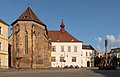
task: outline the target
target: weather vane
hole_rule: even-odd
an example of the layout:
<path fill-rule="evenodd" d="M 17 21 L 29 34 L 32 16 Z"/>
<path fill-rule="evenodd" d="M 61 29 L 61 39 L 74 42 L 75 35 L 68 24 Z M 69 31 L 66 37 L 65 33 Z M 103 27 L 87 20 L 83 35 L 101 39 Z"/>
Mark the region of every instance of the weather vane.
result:
<path fill-rule="evenodd" d="M 63 20 L 63 16 L 61 16 L 62 18 Z"/>

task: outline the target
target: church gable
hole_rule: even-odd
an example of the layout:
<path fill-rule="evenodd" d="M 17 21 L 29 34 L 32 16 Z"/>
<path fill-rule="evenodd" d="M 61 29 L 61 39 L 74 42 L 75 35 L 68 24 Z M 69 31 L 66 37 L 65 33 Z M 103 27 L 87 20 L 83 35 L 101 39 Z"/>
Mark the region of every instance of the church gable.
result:
<path fill-rule="evenodd" d="M 12 23 L 12 32 L 10 40 L 11 41 L 13 42 L 10 42 L 12 47 L 11 46 L 11 51 L 12 55 L 11 53 L 12 58 L 11 60 L 13 64 L 10 64 L 14 67 L 16 67 L 18 64 L 22 69 L 22 67 L 35 68 L 40 68 L 49 67 L 50 65 L 50 54 L 49 50 L 50 46 L 47 33 L 46 25 L 42 23 L 31 9 L 29 6 L 25 11 L 16 21 Z"/>

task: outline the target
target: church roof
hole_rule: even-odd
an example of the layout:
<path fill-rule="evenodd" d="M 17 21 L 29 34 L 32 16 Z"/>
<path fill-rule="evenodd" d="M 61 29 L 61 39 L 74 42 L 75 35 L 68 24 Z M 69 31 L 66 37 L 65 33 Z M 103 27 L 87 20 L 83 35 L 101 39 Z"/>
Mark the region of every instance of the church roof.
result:
<path fill-rule="evenodd" d="M 7 23 L 0 19 L 0 22 L 8 26 L 9 26 Z"/>
<path fill-rule="evenodd" d="M 18 21 L 34 21 L 45 26 L 46 26 L 43 22 L 39 20 L 37 16 L 35 14 L 29 6 L 21 15 L 18 19 L 13 22 L 12 25 L 13 25 Z"/>
<path fill-rule="evenodd" d="M 81 41 L 80 41 L 74 37 L 66 31 L 62 32 L 58 30 L 48 30 L 48 35 L 51 40 L 51 42 L 83 42 Z"/>

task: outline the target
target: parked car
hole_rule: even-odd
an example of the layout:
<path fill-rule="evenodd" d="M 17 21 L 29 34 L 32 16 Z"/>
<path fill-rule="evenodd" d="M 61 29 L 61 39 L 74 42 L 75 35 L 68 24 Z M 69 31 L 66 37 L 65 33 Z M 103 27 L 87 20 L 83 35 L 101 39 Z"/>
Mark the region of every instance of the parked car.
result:
<path fill-rule="evenodd" d="M 72 66 L 71 64 L 69 68 L 74 68 L 73 64 Z"/>

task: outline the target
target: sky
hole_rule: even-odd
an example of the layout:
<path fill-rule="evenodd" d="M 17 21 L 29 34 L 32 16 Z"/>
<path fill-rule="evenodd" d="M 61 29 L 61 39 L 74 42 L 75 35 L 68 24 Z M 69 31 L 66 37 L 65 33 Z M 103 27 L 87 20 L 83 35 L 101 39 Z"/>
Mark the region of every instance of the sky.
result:
<path fill-rule="evenodd" d="M 47 29 L 50 30 L 58 30 L 60 29 L 60 25 L 62 18 L 64 19 L 65 29 L 68 32 L 81 41 L 83 41 L 83 44 L 87 45 L 91 45 L 99 52 L 104 53 L 104 41 L 107 37 L 108 41 L 108 46 L 109 52 L 111 48 L 113 48 L 120 47 L 120 0 L 0 0 L 0 18 L 10 25 L 13 21 L 14 21 L 25 11 L 28 6 L 30 6 L 35 13 L 42 22 L 47 25 Z M 10 30 L 11 26 L 9 26 L 9 36 L 10 34 Z"/>

